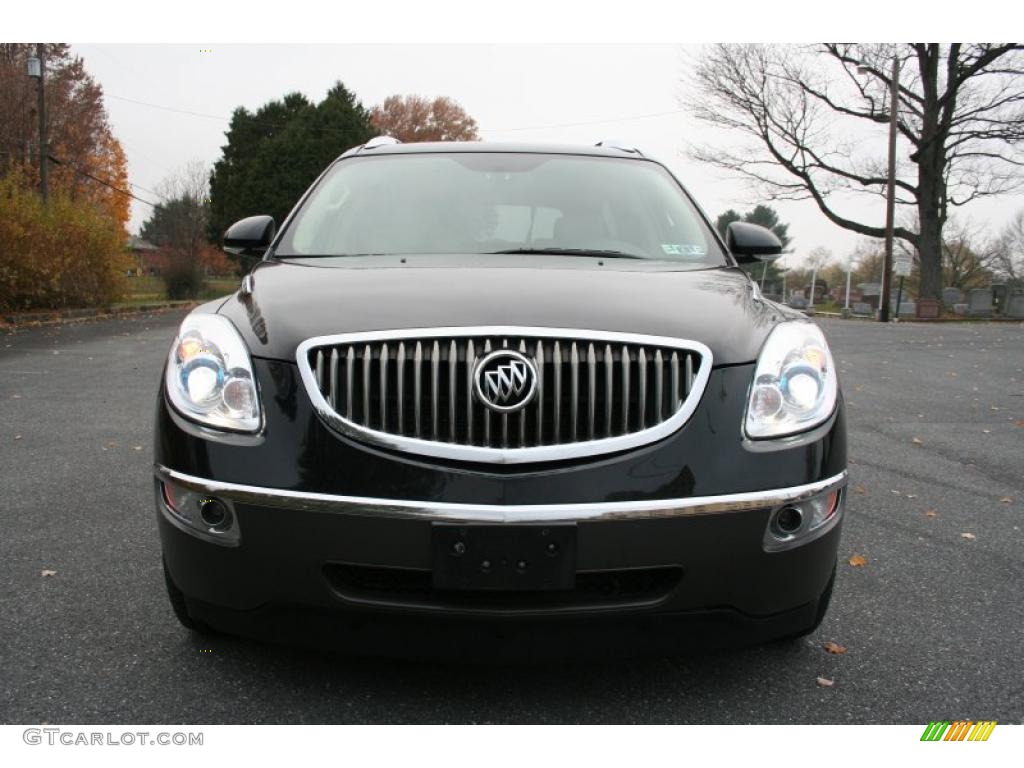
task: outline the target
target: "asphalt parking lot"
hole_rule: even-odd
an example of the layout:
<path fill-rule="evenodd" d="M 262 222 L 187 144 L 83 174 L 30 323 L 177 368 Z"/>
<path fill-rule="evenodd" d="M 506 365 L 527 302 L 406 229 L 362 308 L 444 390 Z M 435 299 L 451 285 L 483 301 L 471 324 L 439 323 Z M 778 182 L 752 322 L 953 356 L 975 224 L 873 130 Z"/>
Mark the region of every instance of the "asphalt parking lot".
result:
<path fill-rule="evenodd" d="M 851 490 L 833 606 L 819 631 L 804 640 L 737 651 L 695 653 L 620 661 L 473 666 L 366 658 L 218 637 L 203 640 L 178 626 L 165 597 L 151 496 L 152 414 L 160 368 L 181 312 L 0 333 L 0 723 L 369 723 L 402 722 L 660 723 L 926 723 L 930 720 L 964 718 L 1017 722 L 1024 720 L 1024 520 L 1024 324 L 893 324 L 823 321 L 837 360 L 849 408 Z M 823 649 L 829 641 L 847 649 L 838 656 Z M 866 564 L 849 565 L 855 554 Z"/>

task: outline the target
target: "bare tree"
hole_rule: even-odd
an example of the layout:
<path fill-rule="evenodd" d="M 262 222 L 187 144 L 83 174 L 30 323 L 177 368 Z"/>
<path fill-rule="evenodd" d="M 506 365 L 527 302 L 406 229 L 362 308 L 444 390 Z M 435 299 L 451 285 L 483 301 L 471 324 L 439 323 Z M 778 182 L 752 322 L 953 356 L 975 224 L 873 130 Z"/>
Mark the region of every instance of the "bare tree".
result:
<path fill-rule="evenodd" d="M 1005 227 L 997 241 L 990 264 L 993 272 L 1010 284 L 1018 288 L 1024 288 L 1024 210 L 1020 210 L 1011 220 L 1009 224 Z"/>
<path fill-rule="evenodd" d="M 1013 44 L 822 44 L 805 47 L 750 45 L 716 45 L 701 56 L 694 71 L 696 89 L 689 107 L 698 120 L 746 135 L 747 141 L 736 149 L 697 147 L 692 150 L 693 157 L 744 176 L 768 199 L 811 199 L 834 224 L 869 237 L 884 237 L 884 226 L 859 220 L 841 210 L 843 193 L 886 194 L 886 164 L 863 130 L 887 124 L 891 61 L 898 56 L 900 67 L 898 131 L 912 151 L 897 170 L 897 204 L 914 208 L 920 225 L 917 230 L 897 226 L 894 235 L 910 244 L 920 255 L 922 297 L 939 298 L 942 286 L 942 231 L 952 209 L 977 199 L 1020 189 L 1024 164 L 1024 46 Z"/>
<path fill-rule="evenodd" d="M 202 287 L 205 255 L 210 249 L 206 239 L 210 212 L 209 199 L 209 167 L 195 159 L 163 181 L 158 188 L 161 199 L 141 228 L 141 236 L 160 247 L 164 264 L 162 269 L 170 298 L 195 297 Z"/>
<path fill-rule="evenodd" d="M 981 287 L 990 283 L 992 278 L 992 271 L 998 250 L 998 241 L 986 235 L 984 228 L 967 221 L 951 220 L 947 225 L 943 241 L 943 285 L 967 289 L 975 287 Z"/>

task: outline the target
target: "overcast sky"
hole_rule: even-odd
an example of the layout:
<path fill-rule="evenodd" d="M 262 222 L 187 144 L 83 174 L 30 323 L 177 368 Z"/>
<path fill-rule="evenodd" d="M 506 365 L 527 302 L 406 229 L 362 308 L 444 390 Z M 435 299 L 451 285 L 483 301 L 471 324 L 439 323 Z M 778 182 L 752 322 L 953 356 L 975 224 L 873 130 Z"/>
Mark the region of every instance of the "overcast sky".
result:
<path fill-rule="evenodd" d="M 211 165 L 220 155 L 229 115 L 239 105 L 252 109 L 295 90 L 318 102 L 334 82 L 340 79 L 368 108 L 394 93 L 452 96 L 477 120 L 484 140 L 556 142 L 590 144 L 607 137 L 625 140 L 666 163 L 691 191 L 712 218 L 731 206 L 742 211 L 759 202 L 742 182 L 685 156 L 687 142 L 725 146 L 736 138 L 698 124 L 680 108 L 688 59 L 699 48 L 657 44 L 487 45 L 91 45 L 72 46 L 104 89 L 112 127 L 127 152 L 130 180 L 139 196 L 151 200 L 162 179 L 194 158 Z M 795 252 L 786 262 L 795 266 L 809 250 L 823 245 L 842 258 L 857 244 L 858 237 L 828 222 L 812 202 L 781 202 L 774 205 L 789 226 Z M 1024 203 L 1024 195 L 977 202 L 960 214 L 999 229 Z M 860 199 L 844 203 L 846 212 L 883 225 L 884 205 Z M 134 202 L 131 229 L 136 232 L 150 209 Z M 885 155 L 884 133 L 874 133 L 879 158 Z M 142 102 L 197 114 L 184 114 L 134 102 Z"/>

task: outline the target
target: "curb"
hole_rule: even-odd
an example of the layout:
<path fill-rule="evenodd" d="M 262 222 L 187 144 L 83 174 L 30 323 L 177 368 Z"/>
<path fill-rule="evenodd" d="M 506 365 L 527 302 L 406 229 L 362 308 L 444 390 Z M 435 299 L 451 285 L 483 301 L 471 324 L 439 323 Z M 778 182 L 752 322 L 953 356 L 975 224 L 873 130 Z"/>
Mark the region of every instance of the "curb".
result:
<path fill-rule="evenodd" d="M 7 314 L 0 316 L 0 330 L 8 331 L 34 327 L 71 324 L 93 320 L 100 320 L 180 309 L 189 310 L 204 302 L 187 300 L 188 301 L 164 302 L 119 307 L 115 306 L 108 307 L 14 313 Z"/>
<path fill-rule="evenodd" d="M 951 315 L 945 315 L 937 318 L 922 318 L 912 317 L 890 318 L 890 324 L 918 323 L 923 324 L 949 324 L 953 323 L 968 324 L 983 324 L 987 323 L 1004 324 L 1024 324 L 1024 318 L 1016 318 L 999 316 L 984 318 L 978 317 L 974 318 Z M 826 312 L 809 312 L 801 310 L 807 317 L 822 317 L 832 319 L 837 319 L 867 321 L 878 323 L 877 317 L 866 315 L 854 315 L 844 318 L 840 313 Z"/>

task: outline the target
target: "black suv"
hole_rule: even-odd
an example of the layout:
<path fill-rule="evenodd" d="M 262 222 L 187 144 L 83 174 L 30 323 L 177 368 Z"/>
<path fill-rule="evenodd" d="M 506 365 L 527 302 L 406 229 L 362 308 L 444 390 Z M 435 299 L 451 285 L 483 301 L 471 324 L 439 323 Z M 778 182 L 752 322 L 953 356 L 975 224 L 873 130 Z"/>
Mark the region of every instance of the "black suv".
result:
<path fill-rule="evenodd" d="M 669 169 L 632 148 L 446 143 L 407 145 L 382 137 L 343 154 L 317 179 L 278 230 L 268 216 L 238 221 L 224 236 L 227 251 L 261 258 L 235 295 L 200 306 L 185 319 L 169 353 L 156 412 L 155 492 L 168 588 L 177 615 L 187 627 L 246 631 L 286 607 L 373 623 L 456 615 L 481 625 L 499 618 L 532 621 L 725 617 L 755 640 L 810 632 L 821 620 L 831 595 L 847 477 L 843 406 L 833 359 L 821 330 L 802 315 L 765 299 L 738 263 L 777 257 L 781 245 L 767 229 L 732 223 L 724 243 Z"/>

